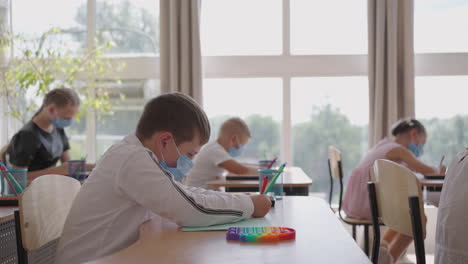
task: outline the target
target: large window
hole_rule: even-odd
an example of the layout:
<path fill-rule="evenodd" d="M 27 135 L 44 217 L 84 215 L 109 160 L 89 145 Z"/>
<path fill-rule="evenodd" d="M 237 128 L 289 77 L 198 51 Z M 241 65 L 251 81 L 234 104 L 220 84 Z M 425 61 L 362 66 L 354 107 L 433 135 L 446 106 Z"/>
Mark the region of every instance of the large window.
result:
<path fill-rule="evenodd" d="M 425 153 L 421 158 L 430 164 L 437 165 L 441 158 L 444 154 L 448 163 L 452 159 L 455 154 L 463 150 L 468 144 L 468 109 L 466 106 L 466 98 L 468 98 L 468 76 L 422 76 L 416 78 L 416 116 L 423 122 L 426 127 L 428 135 L 428 139 L 425 148 Z"/>
<path fill-rule="evenodd" d="M 415 46 L 415 52 L 420 53 L 434 53 L 457 52 L 468 52 L 468 35 L 464 33 L 468 25 L 468 19 L 466 19 L 468 11 L 468 1 L 464 0 L 453 0 L 449 1 L 431 0 L 415 0 L 414 38 Z"/>
<path fill-rule="evenodd" d="M 273 159 L 273 157 L 279 157 L 280 151 L 280 127 L 282 116 L 281 79 L 277 78 L 250 78 L 248 79 L 206 79 L 204 85 L 204 107 L 210 120 L 212 127 L 212 132 L 211 140 L 216 140 L 221 124 L 230 117 L 237 116 L 245 120 L 251 131 L 252 137 L 240 159 L 246 162 L 256 162 L 260 158 Z"/>
<path fill-rule="evenodd" d="M 110 53 L 115 54 L 131 56 L 147 54 L 152 55 L 159 54 L 159 1 L 145 0 L 108 0 L 97 2 L 96 11 L 96 23 L 98 39 L 102 41 L 110 41 L 115 45 L 111 48 Z M 78 20 L 86 22 L 86 17 L 83 9 Z"/>
<path fill-rule="evenodd" d="M 204 55 L 276 55 L 280 54 L 282 50 L 281 27 L 281 0 L 204 0 L 202 4 L 202 18 L 201 25 L 202 39 L 203 43 L 202 48 Z"/>
<path fill-rule="evenodd" d="M 125 100 L 122 102 L 117 101 L 114 106 L 112 114 L 100 116 L 96 125 L 97 132 L 97 147 L 96 149 L 98 157 L 102 155 L 111 145 L 121 140 L 127 135 L 134 132 L 143 109 L 143 105 L 150 99 L 160 94 L 159 85 L 159 81 L 154 79 L 147 79 L 145 80 L 138 79 L 134 80 L 126 80 L 119 84 L 114 84 L 111 88 L 126 96 Z"/>
<path fill-rule="evenodd" d="M 345 153 L 345 172 L 348 176 L 367 146 L 368 103 L 367 64 L 367 14 L 365 1 L 340 1 L 331 3 L 315 0 L 251 0 L 247 1 L 205 0 L 202 6 L 202 50 L 205 57 L 204 106 L 213 125 L 214 137 L 218 132 L 219 124 L 229 116 L 239 116 L 245 119 L 250 127 L 254 137 L 243 158 L 252 161 L 280 155 L 280 159 L 293 165 L 302 167 L 314 181 L 312 191 L 324 193 L 328 191 L 327 145 L 335 145 Z"/>
<path fill-rule="evenodd" d="M 294 54 L 313 54 L 317 55 L 334 54 L 367 54 L 367 1 L 358 0 L 338 1 L 308 0 L 291 0 L 291 52 Z"/>
<path fill-rule="evenodd" d="M 12 6 L 12 13 L 13 29 L 15 33 L 21 33 L 37 37 L 41 37 L 43 33 L 54 27 L 65 29 L 77 29 L 86 30 L 86 23 L 81 23 L 77 18 L 77 14 L 81 11 L 84 18 L 87 15 L 86 10 L 86 0 L 70 0 L 68 1 L 54 0 L 34 1 L 26 0 L 14 0 Z"/>
<path fill-rule="evenodd" d="M 317 175 L 328 175 L 328 165 L 326 161 L 328 157 L 327 147 L 333 145 L 343 152 L 343 163 L 346 180 L 352 170 L 357 164 L 367 149 L 368 105 L 368 83 L 366 77 L 328 77 L 294 78 L 292 82 L 292 95 L 291 99 L 293 130 L 293 158 L 294 164 L 309 172 L 313 172 Z M 311 190 L 324 192 L 330 184 L 328 177 L 316 177 Z"/>
<path fill-rule="evenodd" d="M 415 95 L 416 117 L 422 120 L 427 129 L 428 138 L 422 160 L 433 165 L 438 165 L 442 156 L 446 155 L 446 166 L 455 154 L 461 151 L 468 145 L 468 135 L 465 131 L 468 126 L 468 112 L 466 105 L 468 78 L 468 36 L 462 33 L 468 25 L 466 14 L 468 10 L 468 1 L 415 0 L 415 16 L 414 37 L 416 57 L 416 68 Z"/>
<path fill-rule="evenodd" d="M 98 44 L 111 43 L 111 48 L 105 51 L 108 58 L 116 63 L 125 63 L 126 67 L 119 74 L 119 83 L 112 81 L 104 81 L 110 89 L 112 109 L 110 114 L 97 113 L 84 109 L 81 113 L 81 117 L 66 131 L 70 137 L 72 159 L 87 156 L 88 160 L 94 161 L 111 145 L 133 131 L 144 104 L 150 98 L 160 93 L 159 76 L 159 0 L 72 0 L 68 1 L 54 0 L 35 1 L 23 0 L 13 0 L 12 4 L 13 32 L 29 38 L 41 39 L 44 33 L 54 27 L 61 30 L 40 41 L 47 45 L 56 45 L 65 46 L 74 51 L 79 52 L 94 45 L 94 40 L 98 39 Z M 125 95 L 125 100 L 120 100 L 120 94 Z"/>

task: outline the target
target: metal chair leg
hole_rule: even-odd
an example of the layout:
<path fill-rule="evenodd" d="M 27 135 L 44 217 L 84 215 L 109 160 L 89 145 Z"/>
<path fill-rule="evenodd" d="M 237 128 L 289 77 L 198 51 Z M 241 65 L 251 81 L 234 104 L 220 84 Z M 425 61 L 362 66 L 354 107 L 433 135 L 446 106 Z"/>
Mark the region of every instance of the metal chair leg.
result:
<path fill-rule="evenodd" d="M 364 250 L 367 256 L 369 256 L 370 252 L 369 251 L 369 227 L 368 225 L 364 225 Z"/>
<path fill-rule="evenodd" d="M 352 225 L 352 235 L 354 240 L 356 240 L 356 225 Z"/>
<path fill-rule="evenodd" d="M 373 264 L 378 264 L 378 260 L 380 244 L 380 229 L 378 217 L 378 207 L 377 200 L 376 196 L 375 183 L 371 182 L 368 183 L 369 196 L 371 212 L 372 220 L 373 231 L 374 235 L 373 242 L 373 246 L 371 259 Z"/>
<path fill-rule="evenodd" d="M 414 244 L 416 253 L 417 264 L 426 264 L 425 254 L 425 250 L 423 232 L 423 227 L 422 227 L 420 210 L 419 201 L 419 197 L 414 196 L 408 198 L 410 209 L 411 219 L 413 231 Z"/>

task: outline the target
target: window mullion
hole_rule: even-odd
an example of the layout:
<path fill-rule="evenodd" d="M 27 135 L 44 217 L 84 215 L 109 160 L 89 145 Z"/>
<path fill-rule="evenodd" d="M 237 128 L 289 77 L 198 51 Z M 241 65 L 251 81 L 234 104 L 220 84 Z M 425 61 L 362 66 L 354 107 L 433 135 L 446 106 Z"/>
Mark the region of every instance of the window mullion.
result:
<path fill-rule="evenodd" d="M 96 137 L 96 111 L 88 105 L 87 111 L 86 126 L 86 146 L 87 160 L 93 164 L 96 160 L 96 146 L 97 142 Z M 87 0 L 87 24 L 86 33 L 87 39 L 86 46 L 89 51 L 95 47 L 96 27 L 96 0 Z M 95 87 L 91 87 L 90 94 L 91 98 L 95 98 Z"/>

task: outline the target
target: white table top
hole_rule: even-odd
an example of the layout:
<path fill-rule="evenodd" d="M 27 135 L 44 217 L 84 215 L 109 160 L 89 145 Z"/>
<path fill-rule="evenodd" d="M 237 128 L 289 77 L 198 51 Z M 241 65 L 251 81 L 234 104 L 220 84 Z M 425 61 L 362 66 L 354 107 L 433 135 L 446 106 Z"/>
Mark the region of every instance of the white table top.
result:
<path fill-rule="evenodd" d="M 362 264 L 371 263 L 324 201 L 318 198 L 286 196 L 283 200 L 277 202 L 275 207 L 266 216 L 267 220 L 274 226 L 282 226 L 296 229 L 296 240 L 270 244 L 230 242 L 226 241 L 225 231 L 193 232 L 182 232 L 178 226 L 166 220 L 157 219 L 143 224 L 140 233 L 140 239 L 133 245 L 110 256 L 91 262 L 92 264 L 155 263 L 192 263 L 196 264 L 243 263 L 276 263 L 280 264 L 297 263 L 333 263 Z M 154 230 L 164 230 L 158 233 Z"/>

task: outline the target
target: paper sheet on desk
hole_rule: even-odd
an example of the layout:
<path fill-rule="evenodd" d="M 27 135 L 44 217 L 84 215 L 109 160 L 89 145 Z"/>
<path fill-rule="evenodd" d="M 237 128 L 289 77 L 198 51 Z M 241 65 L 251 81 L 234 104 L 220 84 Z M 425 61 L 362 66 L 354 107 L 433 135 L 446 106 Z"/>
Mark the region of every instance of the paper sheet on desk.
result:
<path fill-rule="evenodd" d="M 230 227 L 254 227 L 271 226 L 271 224 L 267 219 L 263 218 L 254 218 L 252 219 L 242 220 L 240 221 L 231 223 L 216 225 L 200 227 L 183 227 L 182 230 L 187 232 L 194 231 L 211 231 L 222 230 L 226 230 Z"/>

